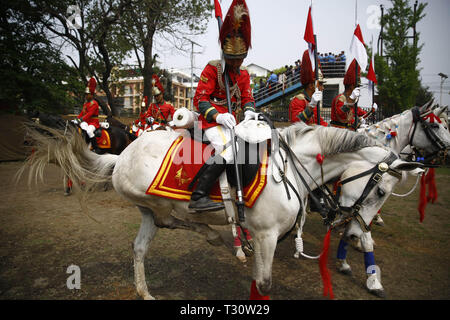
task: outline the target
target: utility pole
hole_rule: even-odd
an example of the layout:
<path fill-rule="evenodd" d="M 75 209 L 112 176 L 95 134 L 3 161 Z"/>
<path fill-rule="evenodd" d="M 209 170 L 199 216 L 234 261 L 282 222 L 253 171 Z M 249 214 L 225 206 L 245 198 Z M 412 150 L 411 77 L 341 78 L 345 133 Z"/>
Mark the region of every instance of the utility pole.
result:
<path fill-rule="evenodd" d="M 448 77 L 446 74 L 441 73 L 437 74 L 441 77 L 440 90 L 440 106 L 442 106 L 442 94 L 443 84 Z"/>
<path fill-rule="evenodd" d="M 200 47 L 203 47 L 190 39 L 186 38 L 183 38 L 187 40 L 191 43 L 191 85 L 189 93 L 190 104 L 188 109 L 193 110 L 193 99 L 194 95 L 193 90 L 193 80 L 194 58 L 194 54 L 198 53 L 202 53 L 200 52 L 194 52 L 194 45 L 196 45 Z"/>

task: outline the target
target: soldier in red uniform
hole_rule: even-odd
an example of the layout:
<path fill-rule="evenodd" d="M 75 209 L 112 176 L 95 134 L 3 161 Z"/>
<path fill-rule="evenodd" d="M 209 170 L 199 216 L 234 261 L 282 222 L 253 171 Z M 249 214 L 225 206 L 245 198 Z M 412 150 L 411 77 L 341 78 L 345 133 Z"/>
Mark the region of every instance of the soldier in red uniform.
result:
<path fill-rule="evenodd" d="M 357 102 L 360 95 L 360 90 L 358 86 L 360 85 L 360 77 L 358 76 L 358 84 L 356 81 L 356 60 L 353 60 L 348 69 L 344 78 L 345 92 L 333 98 L 331 109 L 331 120 L 330 124 L 335 127 L 344 128 L 355 130 L 354 125 L 354 104 Z M 366 114 L 365 111 L 358 107 L 357 112 L 357 116 L 360 117 Z M 358 75 L 360 74 L 360 68 L 358 65 Z"/>
<path fill-rule="evenodd" d="M 152 93 L 155 98 L 156 102 L 151 104 L 148 109 L 145 115 L 145 118 L 148 124 L 154 129 L 158 126 L 163 125 L 167 125 L 172 120 L 175 110 L 173 106 L 169 103 L 165 101 L 163 96 L 164 92 L 164 89 L 157 75 L 153 75 L 152 83 L 153 83 Z"/>
<path fill-rule="evenodd" d="M 300 78 L 303 88 L 300 94 L 296 95 L 291 101 L 289 105 L 289 121 L 292 123 L 302 121 L 309 125 L 317 124 L 317 105 L 322 99 L 322 94 L 324 81 L 322 73 L 319 67 L 319 78 L 317 82 L 318 84 L 317 89 L 316 87 L 315 74 L 312 68 L 312 64 L 310 60 L 308 50 L 306 50 L 303 55 L 300 74 Z M 328 125 L 321 116 L 320 120 L 320 124 L 324 126 Z"/>
<path fill-rule="evenodd" d="M 96 100 L 94 100 L 94 96 L 96 87 L 96 82 L 95 78 L 91 77 L 85 91 L 86 102 L 83 106 L 82 110 L 78 116 L 73 122 L 77 124 L 82 129 L 86 132 L 89 138 L 94 151 L 97 152 L 99 151 L 96 139 L 94 132 L 100 126 L 98 118 L 99 112 L 99 106 Z"/>
<path fill-rule="evenodd" d="M 250 84 L 250 77 L 248 71 L 241 67 L 243 61 L 251 44 L 251 29 L 248 9 L 244 0 L 234 0 L 228 11 L 221 28 L 219 37 L 225 62 L 225 66 L 218 60 L 209 62 L 202 72 L 194 98 L 194 105 L 200 113 L 199 124 L 204 131 L 206 136 L 215 150 L 215 161 L 205 164 L 206 167 L 199 179 L 191 197 L 189 208 L 199 212 L 220 210 L 224 208 L 223 203 L 212 201 L 209 197 L 209 193 L 216 180 L 226 168 L 226 164 L 234 161 L 231 145 L 227 144 L 231 139 L 231 131 L 236 124 L 235 113 L 236 108 L 243 108 L 245 119 L 256 118 L 255 105 Z M 227 103 L 224 81 L 224 72 L 228 73 L 230 85 L 230 92 L 233 114 L 229 113 Z"/>

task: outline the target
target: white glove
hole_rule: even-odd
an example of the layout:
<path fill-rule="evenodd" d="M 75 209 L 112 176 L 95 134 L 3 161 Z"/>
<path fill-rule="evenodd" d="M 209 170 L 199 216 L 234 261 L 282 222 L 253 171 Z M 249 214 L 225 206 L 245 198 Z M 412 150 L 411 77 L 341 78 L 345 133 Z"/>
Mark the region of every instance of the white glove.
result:
<path fill-rule="evenodd" d="M 376 111 L 378 107 L 376 103 L 373 103 L 372 109 L 373 107 L 374 111 Z"/>
<path fill-rule="evenodd" d="M 221 113 L 217 115 L 216 120 L 217 123 L 222 125 L 226 128 L 231 129 L 236 125 L 236 121 L 233 115 L 229 113 Z"/>
<path fill-rule="evenodd" d="M 258 118 L 259 113 L 254 112 L 250 110 L 248 110 L 244 112 L 245 117 L 244 120 L 245 121 L 254 119 L 255 120 L 259 119 Z"/>
<path fill-rule="evenodd" d="M 356 87 L 353 91 L 350 96 L 350 99 L 355 100 L 360 97 L 360 88 L 358 87 Z"/>
<path fill-rule="evenodd" d="M 323 96 L 323 92 L 316 89 L 314 93 L 311 98 L 311 103 L 310 101 L 309 105 L 314 106 L 315 106 L 319 103 L 318 102 L 322 101 Z"/>
<path fill-rule="evenodd" d="M 147 117 L 146 120 L 147 124 L 151 124 L 150 125 L 154 122 L 154 118 L 152 117 Z"/>
<path fill-rule="evenodd" d="M 71 120 L 71 122 L 77 125 L 79 125 L 80 121 L 81 123 L 80 119 L 76 118 L 76 119 Z"/>

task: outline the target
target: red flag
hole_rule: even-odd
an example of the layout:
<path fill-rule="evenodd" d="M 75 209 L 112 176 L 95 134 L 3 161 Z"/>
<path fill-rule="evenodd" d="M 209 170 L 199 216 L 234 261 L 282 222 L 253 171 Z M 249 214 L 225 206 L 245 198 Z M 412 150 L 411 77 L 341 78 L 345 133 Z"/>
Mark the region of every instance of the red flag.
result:
<path fill-rule="evenodd" d="M 313 44 L 311 45 L 315 45 L 314 36 L 312 19 L 311 12 L 311 7 L 310 5 L 309 9 L 306 26 L 304 36 L 304 40 L 307 42 Z"/>
<path fill-rule="evenodd" d="M 367 79 L 373 82 L 373 83 L 377 83 L 376 75 L 374 70 L 374 66 L 373 52 L 372 54 L 372 58 L 369 66 L 369 70 L 367 75 Z"/>
<path fill-rule="evenodd" d="M 306 26 L 304 35 L 304 39 L 308 44 L 308 50 L 310 58 L 310 61 L 314 61 L 314 56 L 315 44 L 313 28 L 312 16 L 311 13 L 312 7 L 310 6 L 309 8 Z"/>
<path fill-rule="evenodd" d="M 214 0 L 215 10 L 215 16 L 216 18 L 219 17 L 223 20 L 222 17 L 222 13 L 220 4 L 218 0 Z"/>

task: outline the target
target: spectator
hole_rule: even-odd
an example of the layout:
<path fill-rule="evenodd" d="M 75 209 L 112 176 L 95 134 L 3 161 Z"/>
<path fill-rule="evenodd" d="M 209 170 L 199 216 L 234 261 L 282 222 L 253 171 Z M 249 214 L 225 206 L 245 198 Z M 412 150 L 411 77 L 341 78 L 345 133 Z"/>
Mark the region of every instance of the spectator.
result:
<path fill-rule="evenodd" d="M 284 92 L 286 86 L 287 78 L 285 73 L 281 73 L 278 78 L 278 83 L 280 86 L 284 94 Z"/>
<path fill-rule="evenodd" d="M 335 63 L 336 61 L 334 54 L 332 54 L 330 53 L 328 57 L 328 62 L 331 63 Z"/>

